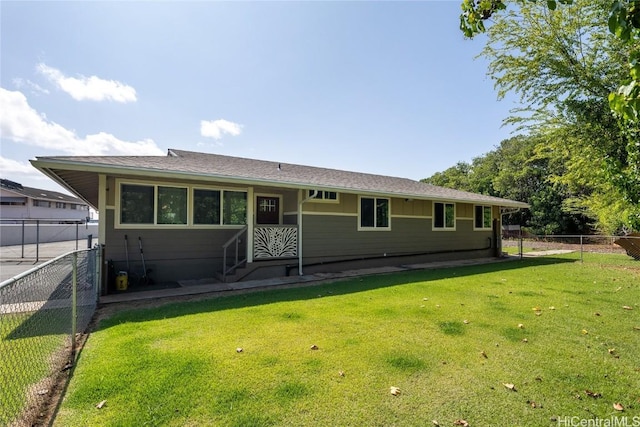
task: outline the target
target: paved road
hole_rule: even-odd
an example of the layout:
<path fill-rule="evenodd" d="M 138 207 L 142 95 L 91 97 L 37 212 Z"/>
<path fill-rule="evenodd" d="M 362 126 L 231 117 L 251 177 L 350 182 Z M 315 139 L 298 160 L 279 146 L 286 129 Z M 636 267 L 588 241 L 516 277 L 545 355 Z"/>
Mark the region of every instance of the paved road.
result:
<path fill-rule="evenodd" d="M 24 245 L 24 250 L 21 245 L 0 247 L 0 282 L 4 281 L 24 272 L 34 268 L 38 265 L 64 254 L 79 249 L 85 249 L 88 243 L 84 240 L 79 240 L 76 245 L 76 240 L 59 242 Z M 91 244 L 98 243 L 95 238 Z"/>

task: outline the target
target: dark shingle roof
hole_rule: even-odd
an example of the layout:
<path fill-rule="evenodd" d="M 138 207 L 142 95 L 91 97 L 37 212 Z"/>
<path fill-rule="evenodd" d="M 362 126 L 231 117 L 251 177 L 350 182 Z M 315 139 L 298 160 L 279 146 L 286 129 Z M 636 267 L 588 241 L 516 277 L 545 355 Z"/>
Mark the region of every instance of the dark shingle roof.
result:
<path fill-rule="evenodd" d="M 4 179 L 0 179 L 0 187 L 20 195 L 34 199 L 51 201 L 71 203 L 84 204 L 84 202 L 78 198 L 62 193 L 54 191 L 24 186 L 18 183 Z"/>
<path fill-rule="evenodd" d="M 132 156 L 40 157 L 33 163 L 37 166 L 39 161 L 52 161 L 59 163 L 87 164 L 93 167 L 114 168 L 128 170 L 161 171 L 167 174 L 173 174 L 205 177 L 210 179 L 221 178 L 246 183 L 277 184 L 283 187 L 296 188 L 312 188 L 366 194 L 389 195 L 403 197 L 484 203 L 508 207 L 529 207 L 525 203 L 435 186 L 410 179 L 292 164 L 170 149 L 167 156 Z"/>

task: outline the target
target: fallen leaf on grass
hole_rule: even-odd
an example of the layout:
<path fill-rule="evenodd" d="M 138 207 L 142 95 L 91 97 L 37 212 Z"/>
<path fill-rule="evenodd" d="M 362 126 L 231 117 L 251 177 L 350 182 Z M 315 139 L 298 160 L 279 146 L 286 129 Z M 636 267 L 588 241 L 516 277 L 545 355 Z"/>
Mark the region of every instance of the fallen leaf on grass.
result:
<path fill-rule="evenodd" d="M 464 325 L 465 324 L 469 324 L 469 321 L 467 320 L 463 320 Z"/>
<path fill-rule="evenodd" d="M 239 353 L 243 352 L 243 348 L 239 347 L 237 349 L 236 347 L 236 352 Z"/>
<path fill-rule="evenodd" d="M 517 391 L 514 384 L 508 383 L 503 383 L 503 386 L 512 391 Z"/>
<path fill-rule="evenodd" d="M 339 371 L 338 374 L 339 376 L 344 377 L 345 375 L 344 371 Z"/>
<path fill-rule="evenodd" d="M 519 324 L 518 325 L 519 330 L 520 329 L 524 329 L 524 325 L 521 323 Z"/>
<path fill-rule="evenodd" d="M 458 419 L 454 421 L 454 425 L 457 425 L 465 427 L 469 427 L 469 423 L 465 420 L 462 419 Z"/>
<path fill-rule="evenodd" d="M 587 335 L 588 333 L 589 332 L 585 329 L 584 329 L 580 332 L 584 335 Z"/>
<path fill-rule="evenodd" d="M 432 420 L 432 424 L 437 427 L 441 426 L 440 425 L 438 421 L 436 420 Z"/>
<path fill-rule="evenodd" d="M 596 316 L 600 316 L 602 315 L 598 312 L 595 312 L 594 315 Z"/>
<path fill-rule="evenodd" d="M 97 409 L 102 409 L 106 404 L 107 400 L 102 400 L 104 401 L 99 402 L 96 406 Z"/>
<path fill-rule="evenodd" d="M 640 330 L 640 326 L 634 326 L 633 329 L 636 330 Z"/>
<path fill-rule="evenodd" d="M 315 345 L 313 345 L 309 348 L 312 350 L 318 350 L 319 348 L 318 346 L 314 344 Z"/>
<path fill-rule="evenodd" d="M 613 406 L 614 409 L 618 411 L 624 411 L 624 406 L 619 403 L 614 403 Z"/>
<path fill-rule="evenodd" d="M 628 310 L 633 310 L 633 307 L 625 305 L 626 306 L 622 306 L 623 309 Z"/>
<path fill-rule="evenodd" d="M 390 394 L 396 396 L 400 395 L 401 394 L 401 390 L 398 387 L 392 386 L 390 388 Z"/>
<path fill-rule="evenodd" d="M 590 397 L 597 398 L 603 397 L 602 396 L 602 394 L 597 392 L 594 392 L 589 390 L 585 390 L 586 395 Z"/>
<path fill-rule="evenodd" d="M 608 348 L 608 353 L 612 355 L 615 353 L 616 349 L 614 348 L 610 348 L 609 350 Z"/>
<path fill-rule="evenodd" d="M 488 357 L 485 351 L 481 351 L 480 353 L 484 358 L 488 358 Z"/>
<path fill-rule="evenodd" d="M 527 338 L 523 338 L 525 339 L 522 339 L 523 344 L 524 343 L 528 343 L 528 339 Z"/>
<path fill-rule="evenodd" d="M 550 306 L 549 309 L 550 310 L 555 310 L 555 307 L 554 306 Z"/>

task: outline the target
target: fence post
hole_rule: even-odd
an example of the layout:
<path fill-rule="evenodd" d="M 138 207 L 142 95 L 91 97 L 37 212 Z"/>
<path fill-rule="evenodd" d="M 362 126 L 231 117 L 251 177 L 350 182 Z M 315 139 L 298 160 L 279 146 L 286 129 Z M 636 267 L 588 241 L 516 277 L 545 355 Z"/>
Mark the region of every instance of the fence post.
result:
<path fill-rule="evenodd" d="M 77 252 L 78 248 L 79 232 L 79 223 L 76 222 L 76 226 L 75 241 L 75 249 Z"/>
<path fill-rule="evenodd" d="M 22 220 L 21 235 L 21 240 L 22 238 L 21 245 L 21 259 L 24 259 L 24 254 L 25 236 L 25 220 Z"/>
<path fill-rule="evenodd" d="M 39 262 L 39 238 L 40 222 L 38 219 L 36 222 L 36 262 Z"/>
<path fill-rule="evenodd" d="M 580 260 L 582 264 L 583 262 L 583 235 L 580 235 Z"/>
<path fill-rule="evenodd" d="M 520 259 L 523 259 L 523 240 L 522 229 L 520 225 L 519 234 L 519 253 Z"/>
<path fill-rule="evenodd" d="M 73 252 L 72 267 L 73 271 L 72 276 L 72 311 L 71 318 L 72 316 L 71 343 L 71 350 L 72 358 L 75 359 L 76 343 L 77 314 L 77 264 L 78 256 L 77 252 Z"/>

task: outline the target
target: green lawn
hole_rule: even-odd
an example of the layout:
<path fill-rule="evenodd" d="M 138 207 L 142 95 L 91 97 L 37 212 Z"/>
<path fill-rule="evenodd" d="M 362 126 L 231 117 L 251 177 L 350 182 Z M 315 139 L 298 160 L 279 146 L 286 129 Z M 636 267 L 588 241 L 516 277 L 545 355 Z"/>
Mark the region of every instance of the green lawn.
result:
<path fill-rule="evenodd" d="M 274 425 L 353 426 L 432 426 L 435 419 L 441 426 L 453 426 L 456 420 L 465 420 L 472 426 L 529 426 L 560 425 L 554 419 L 566 417 L 585 419 L 640 416 L 640 264 L 627 256 L 585 254 L 585 263 L 575 262 L 575 253 L 564 257 L 531 259 L 478 266 L 367 277 L 306 288 L 262 292 L 119 313 L 103 322 L 91 335 L 81 355 L 56 421 L 56 426 L 270 426 Z M 624 406 L 623 413 L 613 409 L 614 402 Z M 396 397 L 389 392 L 391 386 L 401 389 Z M 107 404 L 99 410 L 95 406 L 105 399 Z M 515 391 L 503 386 L 513 383 Z"/>

